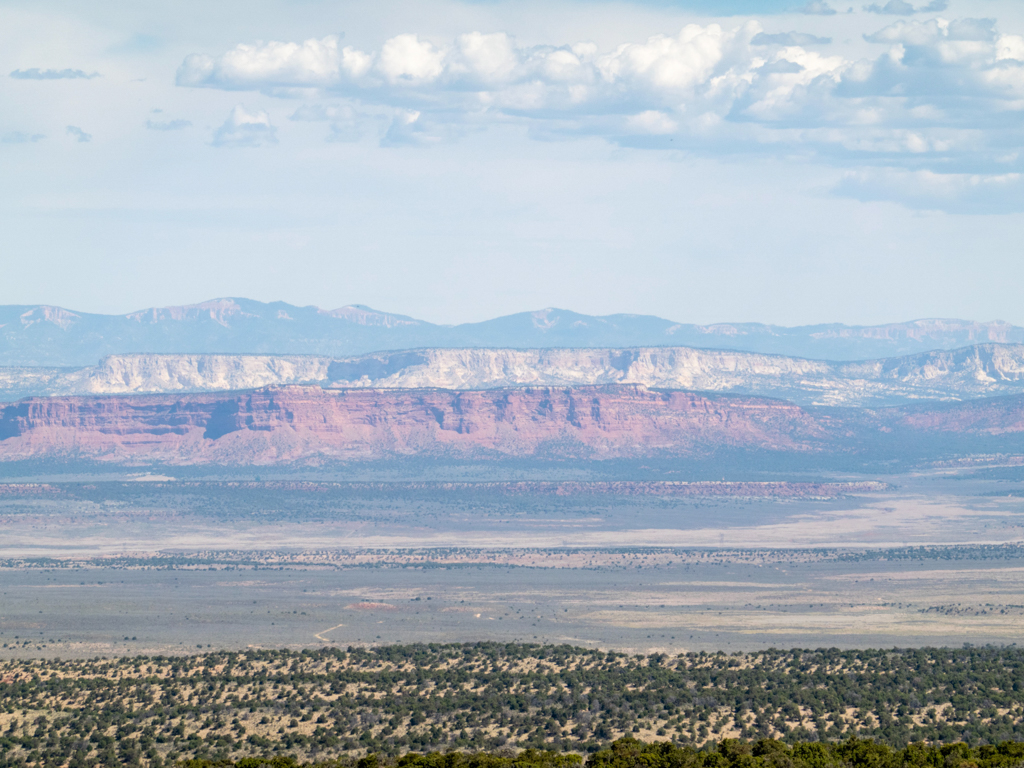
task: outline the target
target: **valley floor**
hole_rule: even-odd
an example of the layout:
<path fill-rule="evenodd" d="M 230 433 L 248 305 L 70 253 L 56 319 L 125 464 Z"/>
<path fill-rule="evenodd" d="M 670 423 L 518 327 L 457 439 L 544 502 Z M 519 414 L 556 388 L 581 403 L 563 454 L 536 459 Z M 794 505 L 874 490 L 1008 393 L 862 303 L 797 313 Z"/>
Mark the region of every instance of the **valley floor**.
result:
<path fill-rule="evenodd" d="M 343 647 L 354 644 L 468 641 L 522 641 L 641 651 L 756 650 L 774 647 L 874 647 L 1016 643 L 1024 628 L 1024 473 L 1020 467 L 988 467 L 883 477 L 845 477 L 770 483 L 707 483 L 697 497 L 662 483 L 591 484 L 587 477 L 561 483 L 410 481 L 365 482 L 333 477 L 175 479 L 160 475 L 22 477 L 0 484 L 0 657 L 183 653 L 203 649 Z"/>

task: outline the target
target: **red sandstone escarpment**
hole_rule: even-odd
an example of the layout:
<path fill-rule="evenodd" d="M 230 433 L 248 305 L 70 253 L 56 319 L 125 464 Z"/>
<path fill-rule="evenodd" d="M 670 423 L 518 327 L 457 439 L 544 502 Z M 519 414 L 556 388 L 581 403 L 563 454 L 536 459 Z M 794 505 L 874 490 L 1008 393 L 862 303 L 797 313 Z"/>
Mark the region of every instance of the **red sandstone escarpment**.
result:
<path fill-rule="evenodd" d="M 1004 435 L 1024 432 L 1024 398 L 1014 396 L 981 399 L 952 405 L 940 404 L 901 409 L 902 413 L 897 425 L 905 429 L 941 433 Z"/>
<path fill-rule="evenodd" d="M 76 458 L 132 462 L 259 464 L 325 459 L 362 460 L 418 455 L 459 458 L 548 456 L 607 458 L 664 454 L 685 456 L 700 455 L 721 448 L 805 452 L 818 450 L 829 434 L 828 420 L 786 402 L 744 397 L 709 397 L 694 393 L 652 391 L 640 386 L 616 386 L 473 391 L 419 390 L 323 390 L 317 387 L 290 387 L 227 395 L 132 396 L 29 399 L 0 410 L 0 460 L 43 458 Z"/>

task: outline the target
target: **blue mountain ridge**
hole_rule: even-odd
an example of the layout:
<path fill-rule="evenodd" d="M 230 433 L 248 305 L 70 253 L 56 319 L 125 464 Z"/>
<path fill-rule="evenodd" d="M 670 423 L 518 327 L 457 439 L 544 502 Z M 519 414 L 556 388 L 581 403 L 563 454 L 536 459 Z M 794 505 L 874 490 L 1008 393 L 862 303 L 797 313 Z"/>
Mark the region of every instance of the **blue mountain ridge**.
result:
<path fill-rule="evenodd" d="M 344 357 L 379 351 L 432 347 L 553 348 L 683 346 L 776 354 L 835 361 L 892 357 L 939 349 L 953 349 L 977 343 L 1024 343 L 1024 328 L 999 321 L 985 323 L 954 319 L 932 319 L 873 326 L 830 324 L 789 327 L 756 323 L 685 324 L 649 315 L 621 314 L 590 316 L 559 308 L 517 313 L 480 322 L 446 326 L 355 305 L 329 310 L 239 298 L 223 298 L 186 306 L 147 309 L 122 315 L 89 314 L 46 305 L 0 305 L 0 366 L 87 366 L 110 354 L 148 353 L 311 354 Z"/>

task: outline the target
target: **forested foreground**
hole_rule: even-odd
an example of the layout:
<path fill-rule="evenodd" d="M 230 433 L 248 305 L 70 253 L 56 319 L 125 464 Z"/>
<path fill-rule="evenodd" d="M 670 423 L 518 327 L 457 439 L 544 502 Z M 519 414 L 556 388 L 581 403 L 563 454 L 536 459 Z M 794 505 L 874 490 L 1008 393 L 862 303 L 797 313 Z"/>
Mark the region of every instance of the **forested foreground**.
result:
<path fill-rule="evenodd" d="M 962 743 L 943 745 L 913 744 L 901 749 L 854 737 L 841 743 L 799 742 L 791 745 L 777 740 L 758 740 L 752 743 L 726 739 L 701 750 L 668 742 L 645 743 L 627 736 L 583 759 L 579 754 L 551 751 L 525 750 L 515 755 L 503 755 L 483 752 L 411 753 L 394 760 L 371 754 L 360 759 L 346 758 L 318 763 L 304 763 L 301 768 L 1018 768 L 1024 758 L 1024 743 L 1012 742 L 974 747 Z M 180 762 L 181 768 L 300 768 L 296 759 L 287 756 L 262 757 L 216 762 L 206 758 Z"/>
<path fill-rule="evenodd" d="M 842 651 L 771 651 L 740 655 L 698 653 L 643 656 L 559 646 L 482 643 L 288 651 L 249 650 L 180 657 L 130 657 L 71 661 L 11 660 L 0 663 L 0 765 L 167 765 L 190 758 L 245 763 L 243 758 L 289 757 L 308 762 L 372 757 L 388 763 L 409 752 L 491 752 L 494 768 L 507 765 L 500 753 L 527 749 L 588 754 L 594 760 L 612 759 L 624 749 L 668 750 L 673 766 L 712 766 L 711 760 L 747 760 L 735 739 L 754 744 L 756 752 L 802 743 L 797 752 L 778 752 L 794 765 L 824 768 L 847 759 L 836 745 L 823 752 L 813 743 L 857 744 L 866 739 L 899 749 L 918 741 L 979 746 L 1024 740 L 1024 648 L 987 648 Z M 979 767 L 995 753 L 964 753 L 931 753 L 927 764 L 949 768 L 971 759 Z M 600 751 L 624 735 L 686 747 L 643 747 L 628 740 L 609 753 Z M 459 768 L 445 763 L 424 763 L 422 768 Z M 890 765 L 876 755 L 865 767 Z M 530 759 L 554 760 L 534 751 Z"/>

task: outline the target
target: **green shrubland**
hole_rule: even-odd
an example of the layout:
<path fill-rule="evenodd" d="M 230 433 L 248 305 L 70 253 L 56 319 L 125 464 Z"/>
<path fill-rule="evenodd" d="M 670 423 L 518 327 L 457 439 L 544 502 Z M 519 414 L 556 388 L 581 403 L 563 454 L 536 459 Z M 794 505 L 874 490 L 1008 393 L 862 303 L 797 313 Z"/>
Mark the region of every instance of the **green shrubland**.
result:
<path fill-rule="evenodd" d="M 204 653 L 200 655 L 77 660 L 8 660 L 0 663 L 0 766 L 170 765 L 187 759 L 246 766 L 245 760 L 295 760 L 312 764 L 373 758 L 388 766 L 446 768 L 509 768 L 573 753 L 586 755 L 590 766 L 610 766 L 628 758 L 650 766 L 817 768 L 844 765 L 866 768 L 906 765 L 922 747 L 936 768 L 965 764 L 998 768 L 1024 738 L 1024 649 L 1008 648 L 770 651 L 747 654 L 701 653 L 639 655 L 562 646 L 474 643 Z M 556 761 L 546 768 L 570 768 Z"/>

